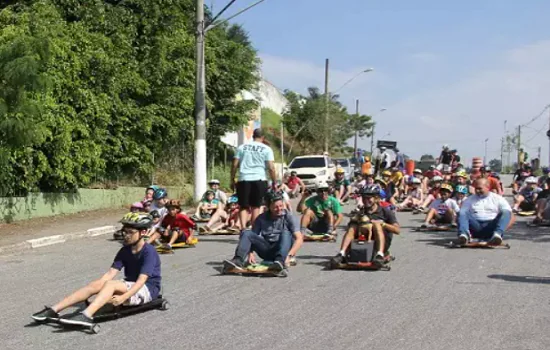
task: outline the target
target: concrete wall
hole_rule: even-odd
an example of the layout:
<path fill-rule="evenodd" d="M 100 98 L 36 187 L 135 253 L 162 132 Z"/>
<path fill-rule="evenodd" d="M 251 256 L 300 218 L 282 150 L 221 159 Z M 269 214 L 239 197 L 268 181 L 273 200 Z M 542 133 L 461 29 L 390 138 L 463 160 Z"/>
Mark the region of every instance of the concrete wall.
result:
<path fill-rule="evenodd" d="M 9 222 L 28 219 L 53 216 L 63 214 L 71 214 L 91 210 L 126 207 L 129 208 L 132 203 L 143 199 L 144 195 L 145 189 L 141 187 L 120 187 L 116 189 L 81 189 L 74 193 L 33 193 L 26 197 L 6 197 L 0 198 L 0 222 Z M 185 188 L 169 187 L 167 189 L 170 198 L 185 199 L 190 198 L 193 189 L 190 186 Z"/>
<path fill-rule="evenodd" d="M 259 83 L 259 90 L 257 93 L 259 96 L 262 109 L 263 108 L 268 108 L 272 110 L 277 114 L 282 115 L 286 108 L 288 103 L 288 101 L 280 90 L 267 80 L 263 79 Z"/>

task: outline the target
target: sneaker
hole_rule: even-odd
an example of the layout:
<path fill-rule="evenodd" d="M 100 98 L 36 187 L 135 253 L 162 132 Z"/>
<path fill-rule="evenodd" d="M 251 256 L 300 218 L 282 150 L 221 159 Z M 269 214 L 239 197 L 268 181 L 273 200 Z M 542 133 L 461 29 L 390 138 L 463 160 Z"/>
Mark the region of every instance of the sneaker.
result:
<path fill-rule="evenodd" d="M 49 319 L 58 319 L 60 315 L 51 308 L 46 306 L 45 307 L 42 311 L 36 313 L 31 316 L 35 321 L 40 322 L 44 322 L 48 320 Z"/>
<path fill-rule="evenodd" d="M 335 257 L 331 258 L 330 263 L 330 265 L 334 268 L 341 264 L 343 264 L 345 259 L 344 258 L 341 254 L 337 254 Z"/>
<path fill-rule="evenodd" d="M 289 261 L 290 266 L 296 266 L 297 264 L 297 260 L 295 256 L 294 256 L 290 258 Z"/>
<path fill-rule="evenodd" d="M 494 232 L 492 236 L 488 242 L 489 245 L 492 245 L 497 246 L 502 244 L 502 238 L 500 234 L 496 232 Z"/>
<path fill-rule="evenodd" d="M 458 236 L 458 244 L 460 245 L 464 245 L 468 243 L 469 241 L 469 236 L 465 233 L 463 233 Z"/>
<path fill-rule="evenodd" d="M 167 244 L 162 245 L 162 249 L 168 250 L 172 250 L 172 246 L 171 245 L 167 243 Z"/>
<path fill-rule="evenodd" d="M 223 265 L 223 270 L 225 271 L 235 269 L 240 270 L 244 270 L 243 264 L 241 260 L 238 258 L 236 257 L 230 260 L 224 260 Z"/>
<path fill-rule="evenodd" d="M 268 266 L 268 270 L 271 272 L 275 273 L 279 273 L 283 271 L 284 269 L 284 264 L 279 261 L 276 261 L 274 262 Z"/>
<path fill-rule="evenodd" d="M 385 262 L 384 256 L 382 254 L 378 253 L 377 253 L 373 260 L 373 264 L 379 268 L 383 266 L 384 266 Z"/>
<path fill-rule="evenodd" d="M 87 316 L 82 313 L 78 313 L 78 314 L 68 316 L 64 316 L 59 319 L 60 322 L 67 325 L 75 325 L 79 326 L 90 327 L 94 325 L 93 319 Z"/>

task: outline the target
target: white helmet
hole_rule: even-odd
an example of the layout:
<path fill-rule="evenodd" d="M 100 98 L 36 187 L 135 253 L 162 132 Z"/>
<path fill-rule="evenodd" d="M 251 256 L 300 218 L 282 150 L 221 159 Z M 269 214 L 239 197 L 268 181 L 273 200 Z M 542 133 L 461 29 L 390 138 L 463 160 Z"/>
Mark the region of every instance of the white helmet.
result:
<path fill-rule="evenodd" d="M 526 178 L 525 183 L 530 184 L 534 184 L 538 183 L 537 178 L 532 176 L 530 176 Z"/>
<path fill-rule="evenodd" d="M 443 146 L 442 148 L 444 149 L 444 150 L 449 148 L 450 147 L 446 144 L 444 145 Z"/>
<path fill-rule="evenodd" d="M 432 181 L 436 182 L 443 181 L 443 178 L 442 177 L 437 175 L 438 176 L 434 176 L 432 180 Z"/>
<path fill-rule="evenodd" d="M 412 184 L 421 184 L 421 180 L 417 178 L 413 178 L 412 180 Z"/>
<path fill-rule="evenodd" d="M 316 187 L 317 190 L 322 189 L 328 189 L 329 187 L 328 183 L 325 181 L 319 181 Z"/>
<path fill-rule="evenodd" d="M 422 170 L 418 169 L 414 169 L 413 173 L 418 174 L 422 174 Z"/>

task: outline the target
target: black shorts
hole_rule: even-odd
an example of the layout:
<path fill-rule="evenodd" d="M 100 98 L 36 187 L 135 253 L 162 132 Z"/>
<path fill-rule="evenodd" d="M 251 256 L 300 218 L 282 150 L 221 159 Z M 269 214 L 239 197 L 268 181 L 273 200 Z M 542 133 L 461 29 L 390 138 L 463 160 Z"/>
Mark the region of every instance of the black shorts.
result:
<path fill-rule="evenodd" d="M 238 200 L 240 208 L 245 208 L 254 207 L 256 208 L 261 207 L 267 190 L 267 181 L 241 181 L 237 183 L 237 192 Z"/>

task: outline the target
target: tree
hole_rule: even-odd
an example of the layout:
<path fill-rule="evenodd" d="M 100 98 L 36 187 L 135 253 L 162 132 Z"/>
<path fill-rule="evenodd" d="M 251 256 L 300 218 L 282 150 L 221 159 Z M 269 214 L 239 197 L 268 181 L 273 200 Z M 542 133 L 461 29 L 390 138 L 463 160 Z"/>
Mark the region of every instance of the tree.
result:
<path fill-rule="evenodd" d="M 433 161 L 435 160 L 434 156 L 433 156 L 429 154 L 425 154 L 421 156 L 420 161 Z"/>
<path fill-rule="evenodd" d="M 174 152 L 174 144 L 192 150 L 194 123 L 194 12 L 195 0 L 135 0 L 117 1 L 27 0 L 10 2 L 0 13 L 0 171 L 0 185 L 5 195 L 24 194 L 30 191 L 70 191 L 89 184 L 97 178 L 115 178 L 128 177 L 143 179 L 162 161 L 173 162 L 180 152 Z M 211 150 L 219 146 L 219 137 L 229 131 L 233 131 L 247 122 L 249 112 L 255 105 L 249 101 L 236 101 L 236 94 L 256 86 L 259 59 L 244 30 L 224 24 L 208 32 L 205 53 L 207 71 L 208 145 Z"/>
<path fill-rule="evenodd" d="M 323 151 L 326 132 L 328 129 L 330 149 L 334 149 L 344 146 L 346 142 L 353 134 L 349 127 L 349 120 L 350 116 L 338 100 L 336 95 L 331 96 L 329 100 L 328 111 L 329 119 L 326 121 L 327 107 L 324 95 L 320 93 L 318 88 L 314 87 L 309 87 L 307 96 L 303 96 L 292 91 L 285 91 L 285 96 L 289 102 L 286 111 L 283 116 L 283 121 L 286 129 L 294 140 L 298 142 L 303 152 L 308 153 L 320 153 Z M 293 145 L 291 145 L 290 154 Z"/>
<path fill-rule="evenodd" d="M 498 159 L 493 159 L 489 161 L 488 165 L 490 166 L 491 170 L 497 172 L 501 172 L 502 170 L 502 162 Z"/>
<path fill-rule="evenodd" d="M 350 129 L 354 134 L 354 158 L 357 153 L 357 147 L 358 137 L 372 136 L 372 129 L 374 125 L 372 121 L 372 117 L 367 115 L 352 114 L 349 118 L 348 125 Z"/>

